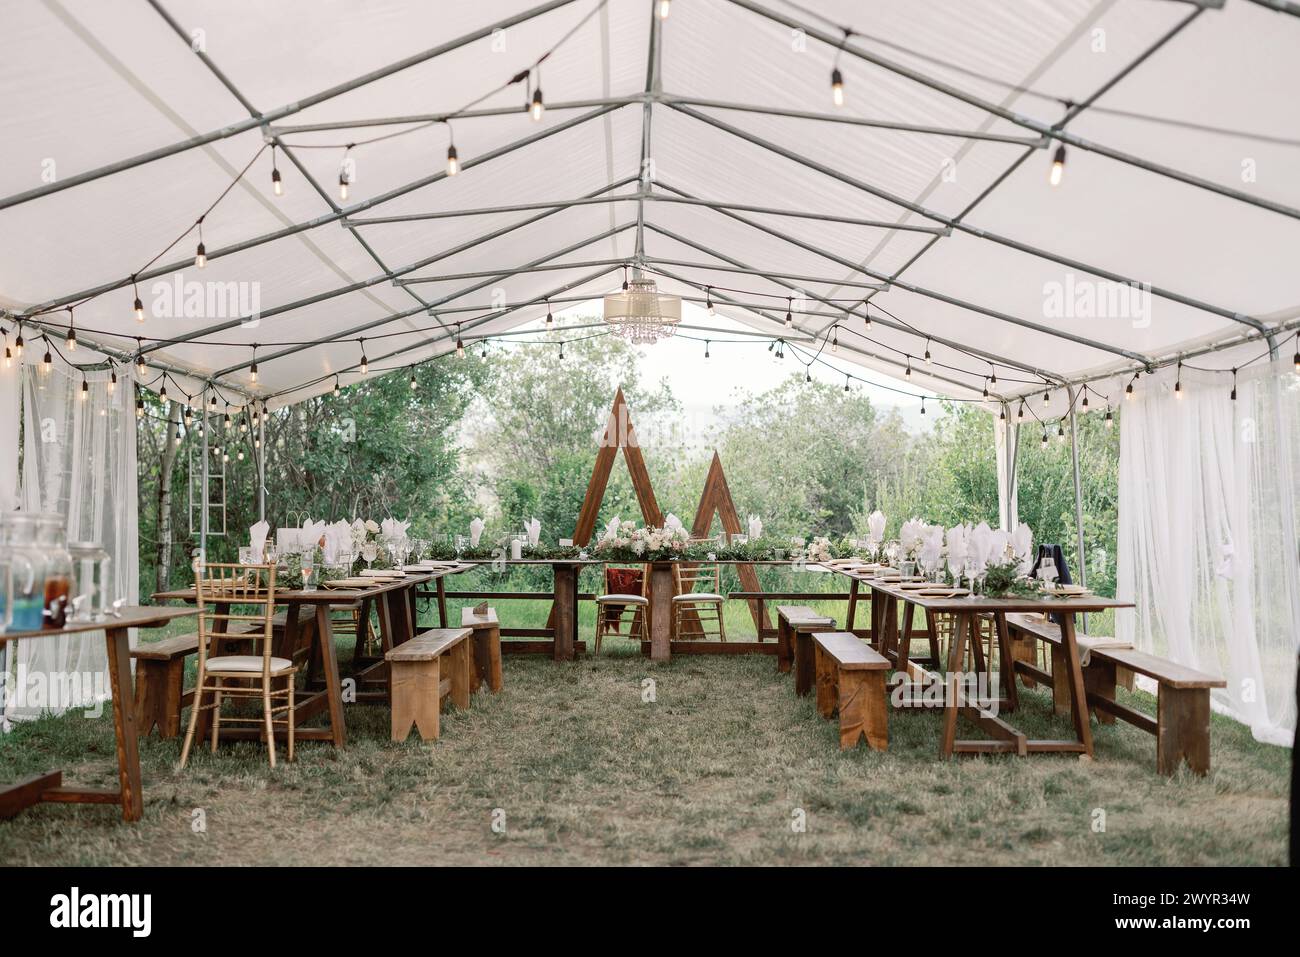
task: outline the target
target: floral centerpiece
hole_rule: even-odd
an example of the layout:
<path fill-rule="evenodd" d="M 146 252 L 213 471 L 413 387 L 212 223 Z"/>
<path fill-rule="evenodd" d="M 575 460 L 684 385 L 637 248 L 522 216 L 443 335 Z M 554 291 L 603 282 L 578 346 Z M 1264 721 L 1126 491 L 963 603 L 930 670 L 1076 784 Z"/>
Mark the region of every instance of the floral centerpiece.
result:
<path fill-rule="evenodd" d="M 632 521 L 615 521 L 611 522 L 597 540 L 594 549 L 596 555 L 602 559 L 618 561 L 649 561 L 666 560 L 685 557 L 690 539 L 689 532 L 679 524 L 662 527 L 645 526 L 639 527 Z"/>

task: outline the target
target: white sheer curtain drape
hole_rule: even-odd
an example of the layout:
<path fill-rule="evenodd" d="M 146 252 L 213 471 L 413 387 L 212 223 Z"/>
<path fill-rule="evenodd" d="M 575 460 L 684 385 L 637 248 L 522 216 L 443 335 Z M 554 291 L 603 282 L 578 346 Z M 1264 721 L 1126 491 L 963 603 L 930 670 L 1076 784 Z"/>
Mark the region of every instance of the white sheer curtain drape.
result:
<path fill-rule="evenodd" d="M 1139 381 L 1135 400 L 1125 403 L 1121 417 L 1118 595 L 1136 602 L 1136 614 L 1118 613 L 1116 633 L 1142 649 L 1226 678 L 1228 687 L 1211 693 L 1215 708 L 1249 725 L 1258 740 L 1290 746 L 1296 723 L 1295 686 L 1300 615 L 1300 381 L 1287 360 L 1242 370 L 1236 379 L 1237 400 L 1231 401 L 1231 377 L 1182 369 L 1181 398 L 1172 390 L 1179 371 L 1170 369 Z"/>
<path fill-rule="evenodd" d="M 118 369 L 116 386 L 110 394 L 110 371 L 81 371 L 56 360 L 51 372 L 42 372 L 39 363 L 26 363 L 23 372 L 23 467 L 21 504 L 29 512 L 56 512 L 66 518 L 69 541 L 95 542 L 103 546 L 112 558 L 114 598 L 124 598 L 133 604 L 138 600 L 138 531 L 136 438 L 132 396 L 134 391 L 131 371 Z M 11 669 L 25 668 L 27 674 L 104 674 L 106 665 L 106 647 L 102 631 L 14 643 Z M 38 717 L 43 708 L 6 701 L 6 718 Z M 108 681 L 82 682 L 86 700 L 69 704 L 75 707 L 89 706 L 98 688 L 107 696 Z M 82 381 L 88 384 L 87 396 L 82 399 Z"/>
<path fill-rule="evenodd" d="M 20 431 L 19 416 L 19 398 L 21 387 L 21 375 L 17 365 L 7 368 L 0 367 L 0 512 L 8 512 L 17 505 L 18 452 Z M 8 729 L 8 723 L 5 717 L 5 683 L 0 680 L 0 733 Z M 12 657 L 7 644 L 0 646 L 0 675 L 6 674 Z"/>

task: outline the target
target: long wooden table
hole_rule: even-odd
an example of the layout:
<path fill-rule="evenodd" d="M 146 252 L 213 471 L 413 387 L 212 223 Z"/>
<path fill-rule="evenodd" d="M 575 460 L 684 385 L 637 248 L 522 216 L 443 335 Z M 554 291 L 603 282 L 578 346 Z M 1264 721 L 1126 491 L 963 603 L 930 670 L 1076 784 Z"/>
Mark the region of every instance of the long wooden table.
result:
<path fill-rule="evenodd" d="M 1021 756 L 1036 752 L 1075 752 L 1093 755 L 1086 694 L 1074 626 L 1074 614 L 1133 607 L 1133 603 L 1099 596 L 1044 598 L 939 597 L 923 595 L 872 575 L 840 570 L 871 589 L 872 635 L 879 651 L 911 679 L 932 680 L 935 676 L 910 658 L 910 640 L 915 609 L 922 609 L 931 619 L 936 613 L 955 616 L 954 634 L 950 644 L 945 672 L 944 721 L 939 753 L 946 758 L 954 753 L 1013 753 Z M 957 686 L 967 643 L 971 641 L 972 655 L 977 670 L 986 670 L 978 641 L 978 618 L 990 614 L 995 624 L 999 648 L 999 709 L 1011 713 L 1018 707 L 1016 676 L 1018 672 L 1005 615 L 1015 612 L 1058 614 L 1062 618 L 1061 633 L 1075 740 L 1033 740 L 987 709 L 994 701 L 968 701 Z M 992 740 L 963 740 L 956 737 L 958 716 L 967 718 L 989 734 Z M 903 619 L 901 631 L 899 621 L 901 609 Z"/>
<path fill-rule="evenodd" d="M 124 820 L 130 822 L 140 820 L 143 808 L 142 788 L 129 653 L 129 629 L 159 627 L 175 619 L 195 615 L 192 609 L 149 607 L 128 607 L 121 610 L 121 617 L 110 617 L 100 622 L 74 622 L 63 628 L 0 633 L 0 644 L 25 640 L 48 639 L 100 631 L 105 632 L 119 778 L 118 789 L 97 789 L 67 786 L 62 783 L 62 771 L 53 771 L 7 786 L 0 787 L 0 818 L 10 817 L 27 807 L 39 802 L 120 804 Z"/>
<path fill-rule="evenodd" d="M 339 670 L 331 612 L 342 609 L 359 609 L 359 627 L 363 629 L 372 609 L 377 613 L 381 643 L 381 654 L 374 661 L 356 658 L 356 700 L 384 696 L 383 692 L 364 692 L 359 686 L 366 681 L 386 681 L 387 673 L 382 653 L 415 636 L 417 627 L 416 592 L 421 587 L 471 566 L 452 566 L 407 574 L 402 578 L 363 588 L 276 589 L 275 600 L 286 608 L 285 630 L 277 655 L 291 659 L 305 644 L 310 660 L 307 692 L 295 696 L 295 722 L 297 726 L 323 713 L 329 713 L 329 728 L 295 728 L 297 740 L 323 740 L 343 748 L 347 739 L 344 711 L 344 690 Z M 196 591 L 192 587 L 155 593 L 152 600 L 196 602 Z M 260 728 L 234 728 L 222 732 L 230 738 L 261 738 Z M 222 631 L 213 635 L 208 654 L 216 655 Z M 198 733 L 201 738 L 211 717 L 204 712 Z M 314 683 L 312 672 L 318 668 L 322 679 Z M 217 612 L 225 614 L 229 606 L 218 603 Z"/>

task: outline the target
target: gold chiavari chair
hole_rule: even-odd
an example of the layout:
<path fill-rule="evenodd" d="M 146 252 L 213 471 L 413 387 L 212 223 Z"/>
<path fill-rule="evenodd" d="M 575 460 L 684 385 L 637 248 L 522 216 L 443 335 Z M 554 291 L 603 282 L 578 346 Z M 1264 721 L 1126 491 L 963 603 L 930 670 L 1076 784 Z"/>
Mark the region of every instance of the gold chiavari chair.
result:
<path fill-rule="evenodd" d="M 197 566 L 196 589 L 198 612 L 198 678 L 180 765 L 186 766 L 201 711 L 211 711 L 211 748 L 216 752 L 222 723 L 264 725 L 270 765 L 275 768 L 275 725 L 286 727 L 288 760 L 294 760 L 294 684 L 297 668 L 291 660 L 272 656 L 276 566 L 209 563 Z M 232 622 L 242 625 L 238 638 L 252 643 L 254 654 L 208 656 L 211 635 L 231 629 Z M 222 704 L 225 699 L 261 699 L 262 717 L 222 716 Z"/>
<path fill-rule="evenodd" d="M 632 612 L 625 637 L 639 641 L 645 638 L 645 615 L 648 604 L 647 590 L 650 570 L 644 566 L 639 569 L 612 569 L 606 565 L 604 570 L 605 594 L 597 596 L 597 618 L 594 645 L 594 654 L 599 654 L 603 638 L 609 634 L 620 635 L 625 613 Z M 639 571 L 639 588 L 634 593 L 624 585 L 620 588 L 612 580 L 614 571 Z"/>
<path fill-rule="evenodd" d="M 675 592 L 672 602 L 674 613 L 674 636 L 679 640 L 694 640 L 716 635 L 721 641 L 726 642 L 724 618 L 725 597 L 720 593 L 720 566 L 715 563 L 702 563 L 688 566 L 675 562 L 673 569 Z M 704 585 L 704 591 L 695 591 L 698 585 Z"/>

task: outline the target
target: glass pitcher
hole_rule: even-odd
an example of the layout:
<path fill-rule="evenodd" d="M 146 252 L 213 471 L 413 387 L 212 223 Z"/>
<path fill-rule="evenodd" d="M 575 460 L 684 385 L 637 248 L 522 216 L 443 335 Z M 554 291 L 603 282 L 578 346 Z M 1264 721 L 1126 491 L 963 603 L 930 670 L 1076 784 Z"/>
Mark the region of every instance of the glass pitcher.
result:
<path fill-rule="evenodd" d="M 67 547 L 65 522 L 62 516 L 54 513 L 43 513 L 37 516 L 37 541 L 43 553 L 44 563 L 44 601 L 43 606 L 44 628 L 63 628 L 67 622 L 73 590 L 74 569 L 72 559 Z"/>
<path fill-rule="evenodd" d="M 111 610 L 113 585 L 111 556 L 100 544 L 91 542 L 72 542 L 68 547 L 75 569 L 76 596 L 72 599 L 71 619 L 77 621 L 103 621 Z"/>
<path fill-rule="evenodd" d="M 11 588 L 8 598 L 10 628 L 16 631 L 39 631 L 43 624 L 44 594 L 44 563 L 42 551 L 37 542 L 37 521 L 34 515 L 18 512 L 9 514 L 5 529 L 5 547 L 10 567 Z"/>

